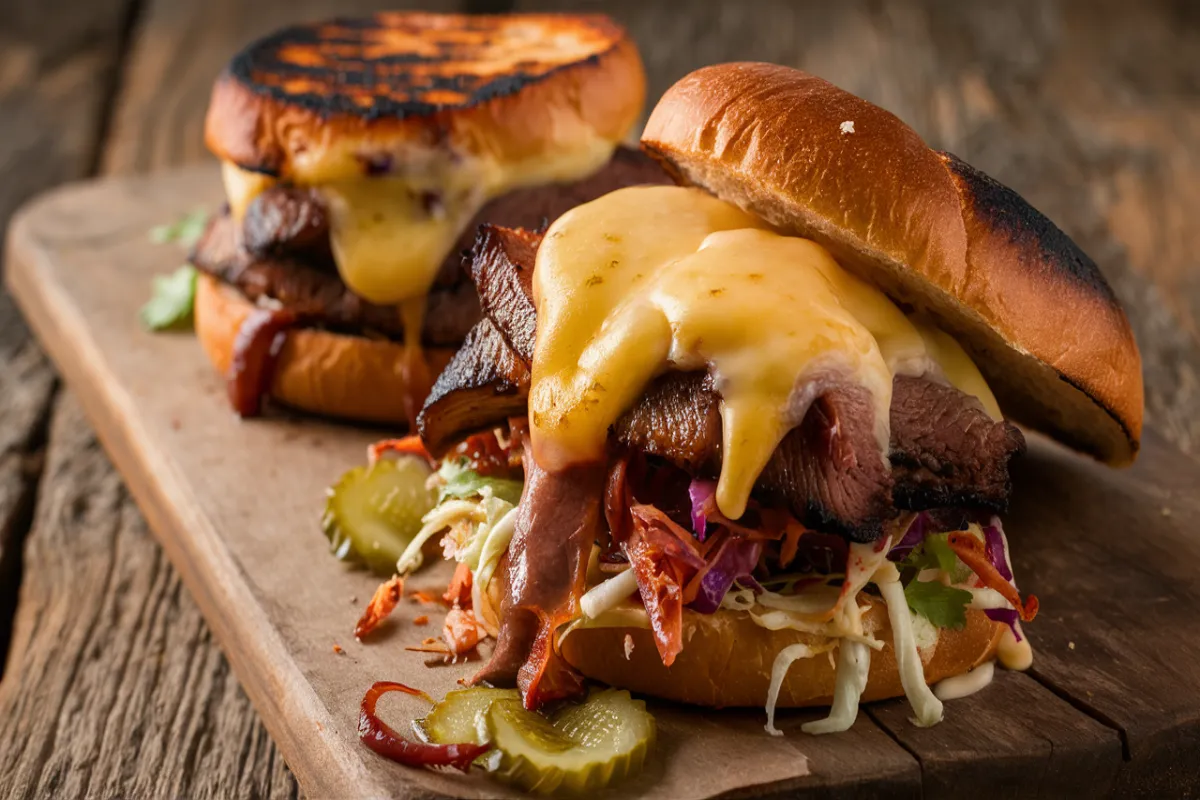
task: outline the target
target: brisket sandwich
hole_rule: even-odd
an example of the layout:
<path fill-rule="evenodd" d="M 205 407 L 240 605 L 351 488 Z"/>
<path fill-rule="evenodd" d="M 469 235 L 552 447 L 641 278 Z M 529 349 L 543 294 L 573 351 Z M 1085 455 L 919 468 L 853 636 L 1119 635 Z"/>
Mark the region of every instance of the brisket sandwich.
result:
<path fill-rule="evenodd" d="M 566 213 L 544 233 L 485 225 L 475 242 L 470 269 L 484 315 L 440 377 L 420 417 L 419 432 L 455 496 L 430 514 L 421 538 L 436 536 L 474 584 L 459 597 L 497 644 L 476 680 L 519 686 L 529 707 L 579 691 L 582 676 L 670 700 L 715 706 L 767 705 L 771 732 L 775 706 L 831 705 L 829 717 L 804 726 L 810 732 L 842 731 L 854 722 L 859 701 L 906 695 L 921 726 L 942 719 L 942 700 L 986 685 L 994 663 L 1023 670 L 1033 655 L 1021 626 L 1037 614 L 1037 598 L 1019 593 L 1001 521 L 1010 498 L 1009 464 L 1026 449 L 1023 434 L 1006 415 L 1113 465 L 1129 463 L 1137 453 L 1142 421 L 1141 361 L 1125 315 L 1095 265 L 1065 234 L 1013 192 L 949 153 L 932 150 L 898 118 L 817 78 L 779 65 L 740 63 L 701 68 L 670 88 L 649 119 L 641 144 L 681 185 L 624 188 Z M 419 562 L 420 540 L 401 558 L 401 570 Z"/>
<path fill-rule="evenodd" d="M 412 421 L 434 377 L 480 317 L 476 294 L 459 265 L 480 221 L 537 229 L 573 206 L 622 186 L 662 179 L 659 168 L 639 153 L 617 146 L 642 111 L 645 79 L 637 50 L 622 28 L 600 15 L 457 15 L 382 13 L 369 18 L 289 27 L 251 44 L 234 58 L 214 86 L 206 124 L 206 144 L 221 159 L 229 207 L 211 221 L 191 258 L 202 274 L 196 304 L 196 326 L 202 345 L 217 369 L 230 375 L 231 398 L 240 414 L 257 413 L 263 395 L 311 412 L 381 422 Z"/>

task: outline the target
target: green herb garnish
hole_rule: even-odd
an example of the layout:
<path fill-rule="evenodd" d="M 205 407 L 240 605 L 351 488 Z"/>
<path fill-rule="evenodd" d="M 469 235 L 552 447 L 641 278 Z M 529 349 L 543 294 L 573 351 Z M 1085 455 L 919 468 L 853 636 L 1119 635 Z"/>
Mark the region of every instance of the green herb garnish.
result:
<path fill-rule="evenodd" d="M 206 209 L 197 209 L 184 215 L 173 223 L 154 227 L 149 233 L 150 241 L 161 244 L 175 242 L 189 248 L 198 241 L 207 224 L 209 215 Z"/>
<path fill-rule="evenodd" d="M 911 611 L 924 617 L 937 628 L 961 629 L 965 626 L 967 607 L 973 598 L 970 592 L 945 585 L 938 581 L 923 581 L 912 580 L 904 589 L 905 598 Z"/>
<path fill-rule="evenodd" d="M 144 327 L 151 331 L 157 331 L 182 328 L 191 323 L 196 289 L 197 271 L 191 265 L 184 265 L 171 274 L 153 277 L 152 297 L 140 310 L 139 317 Z"/>

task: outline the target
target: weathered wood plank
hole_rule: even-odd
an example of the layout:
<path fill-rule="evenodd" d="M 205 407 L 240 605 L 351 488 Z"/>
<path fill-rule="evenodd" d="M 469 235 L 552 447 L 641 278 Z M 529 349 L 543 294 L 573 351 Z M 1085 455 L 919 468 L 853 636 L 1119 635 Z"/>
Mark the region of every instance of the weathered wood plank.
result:
<path fill-rule="evenodd" d="M 7 294 L 0 290 L 0 660 L 7 653 L 20 578 L 21 551 L 32 507 L 37 477 L 41 471 L 40 437 L 55 380 L 53 371 L 37 344 L 32 340 Z M 0 661 L 0 679 L 6 669 Z"/>
<path fill-rule="evenodd" d="M 32 533 L 27 543 L 26 570 L 14 635 L 10 674 L 0 686 L 0 751 L 0 784 L 6 797 L 162 796 L 215 797 L 224 796 L 295 797 L 296 787 L 253 715 L 239 712 L 245 700 L 193 602 L 189 599 L 69 393 L 61 395 L 51 426 L 46 473 Z"/>
<path fill-rule="evenodd" d="M 130 0 L 101 0 L 76 9 L 74 2 L 45 3 L 38 0 L 17 0 L 6 4 L 0 34 L 0 188 L 0 249 L 9 217 L 22 202 L 47 187 L 88 174 L 95 159 L 106 98 L 113 83 L 119 45 Z M 20 578 L 20 555 L 40 468 L 38 455 L 29 450 L 39 445 L 46 409 L 54 381 L 53 372 L 25 328 L 9 299 L 0 293 L 0 661 L 6 653 Z M 47 26 L 45 15 L 56 13 L 62 18 L 55 24 Z"/>
<path fill-rule="evenodd" d="M 907 702 L 895 700 L 869 707 L 868 713 L 894 735 L 898 742 L 920 758 L 922 771 L 922 796 L 928 799 L 962 797 L 964 787 L 970 786 L 972 798 L 1027 797 L 1035 786 L 1039 797 L 1081 796 L 1092 797 L 1106 796 L 1113 785 L 1123 757 L 1117 732 L 1086 716 L 1026 676 L 997 670 L 993 684 L 976 695 L 947 703 L 945 721 L 931 728 L 918 728 L 907 721 L 912 714 Z"/>
<path fill-rule="evenodd" d="M 119 50 L 132 0 L 13 0 L 4 4 L 4 24 L 0 26 L 0 174 L 0 231 L 20 204 L 45 188 L 90 174 L 97 155 L 105 107 L 115 81 Z"/>
<path fill-rule="evenodd" d="M 1089 479 L 1109 499 L 1101 506 L 1080 502 L 1079 488 L 1063 475 L 1064 458 L 1033 461 L 1015 477 L 1014 491 L 1021 493 L 1023 508 L 1008 529 L 1015 569 L 1042 600 L 1042 613 L 1031 628 L 1036 630 L 1034 676 L 1084 710 L 1120 731 L 1128 758 L 1116 782 L 1117 793 L 1150 796 L 1180 796 L 1195 792 L 1200 780 L 1200 716 L 1186 701 L 1200 694 L 1200 622 L 1189 611 L 1200 599 L 1194 568 L 1200 549 L 1194 521 L 1200 513 L 1194 460 L 1164 448 L 1165 458 L 1141 461 L 1130 472 L 1118 475 L 1089 464 Z M 1160 516 L 1152 525 L 1132 511 L 1135 496 L 1155 498 Z M 1084 534 L 1044 540 L 1029 534 L 1035 508 L 1039 523 L 1053 530 L 1077 530 Z M 1105 591 L 1082 604 L 1079 600 L 1094 583 L 1096 575 L 1103 576 Z"/>

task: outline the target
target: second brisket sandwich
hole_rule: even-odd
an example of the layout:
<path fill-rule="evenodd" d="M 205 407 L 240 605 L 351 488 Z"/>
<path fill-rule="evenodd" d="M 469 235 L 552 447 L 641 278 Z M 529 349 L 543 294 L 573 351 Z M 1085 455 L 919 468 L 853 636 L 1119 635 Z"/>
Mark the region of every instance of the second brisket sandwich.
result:
<path fill-rule="evenodd" d="M 539 228 L 573 206 L 620 187 L 664 178 L 659 168 L 639 153 L 617 146 L 642 112 L 645 76 L 635 47 L 622 28 L 600 15 L 458 15 L 383 13 L 372 17 L 290 27 L 251 44 L 233 59 L 214 87 L 206 125 L 206 142 L 222 163 L 229 209 L 211 221 L 192 258 L 202 272 L 196 307 L 197 333 L 211 361 L 230 377 L 231 400 L 241 415 L 257 413 L 263 395 L 310 412 L 380 422 L 412 421 L 434 377 L 480 316 L 475 293 L 460 269 L 460 256 L 480 222 Z"/>

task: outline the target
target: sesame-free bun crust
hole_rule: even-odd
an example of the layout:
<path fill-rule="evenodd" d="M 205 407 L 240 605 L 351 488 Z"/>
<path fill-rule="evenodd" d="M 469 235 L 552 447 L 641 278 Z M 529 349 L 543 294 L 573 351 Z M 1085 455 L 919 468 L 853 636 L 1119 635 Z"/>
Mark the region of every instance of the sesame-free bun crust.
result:
<path fill-rule="evenodd" d="M 650 630 L 638 628 L 577 628 L 560 640 L 560 652 L 566 660 L 587 677 L 638 693 L 689 704 L 714 707 L 762 707 L 766 700 L 774 660 L 782 649 L 796 642 L 819 646 L 828 640 L 792 630 L 770 631 L 755 624 L 747 613 L 722 610 L 708 616 L 685 609 L 683 627 L 684 646 L 671 667 L 663 666 Z M 961 630 L 943 630 L 936 648 L 924 665 L 925 679 L 930 684 L 960 674 L 993 657 L 1005 627 L 988 619 L 982 611 L 968 610 L 966 626 Z M 778 707 L 826 706 L 832 701 L 835 683 L 836 649 L 810 658 L 793 662 L 781 687 Z M 863 616 L 864 628 L 886 644 L 881 651 L 872 651 L 868 682 L 862 698 L 863 702 L 903 696 L 886 608 L 883 602 L 876 598 Z M 632 636 L 633 648 L 627 660 L 625 650 L 625 635 Z"/>
<path fill-rule="evenodd" d="M 819 78 L 791 68 L 761 63 L 732 63 L 703 68 L 684 77 L 664 94 L 649 118 L 641 144 L 682 182 L 697 185 L 762 217 L 783 231 L 821 242 L 844 265 L 906 304 L 927 313 L 969 349 L 1008 416 L 1111 464 L 1126 464 L 1136 456 L 1142 430 L 1143 388 L 1140 356 L 1125 314 L 1094 262 L 1065 234 L 1011 190 L 952 155 L 930 149 L 915 132 L 894 115 Z"/>
<path fill-rule="evenodd" d="M 305 183 L 360 177 L 366 162 L 420 169 L 442 157 L 482 156 L 504 165 L 552 160 L 556 154 L 614 145 L 626 135 L 642 111 L 645 93 L 645 77 L 636 46 L 621 27 L 603 15 L 534 14 L 476 15 L 387 12 L 364 18 L 293 26 L 256 41 L 237 54 L 214 86 L 206 123 L 206 142 L 214 154 L 247 170 Z"/>
<path fill-rule="evenodd" d="M 408 389 L 401 365 L 405 347 L 398 343 L 312 329 L 298 328 L 289 331 L 278 358 L 269 394 L 273 399 L 288 406 L 312 413 L 367 422 L 407 425 L 402 400 Z M 203 350 L 221 375 L 228 374 L 238 329 L 255 307 L 236 290 L 207 275 L 199 275 L 194 311 L 195 329 Z M 453 349 L 427 347 L 424 351 L 432 374 L 440 373 L 453 354 Z"/>

